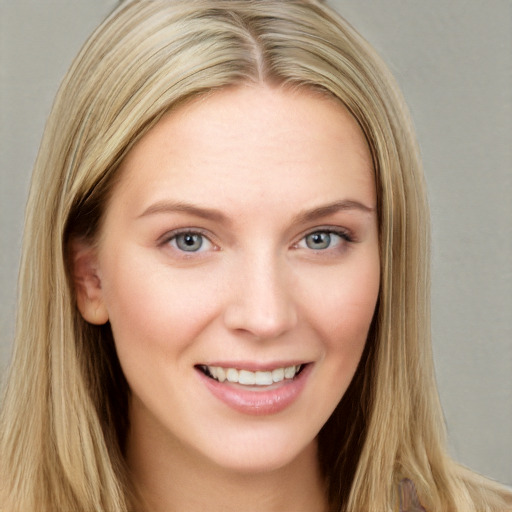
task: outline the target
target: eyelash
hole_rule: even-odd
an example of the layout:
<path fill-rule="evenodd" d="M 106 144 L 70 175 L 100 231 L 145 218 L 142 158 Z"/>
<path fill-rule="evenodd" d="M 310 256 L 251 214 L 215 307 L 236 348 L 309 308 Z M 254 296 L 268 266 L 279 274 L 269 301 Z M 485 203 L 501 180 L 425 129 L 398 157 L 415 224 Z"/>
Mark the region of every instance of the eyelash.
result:
<path fill-rule="evenodd" d="M 201 249 L 203 246 L 205 241 L 213 247 L 216 248 L 217 246 L 213 243 L 208 235 L 204 232 L 198 229 L 188 228 L 181 229 L 170 232 L 163 238 L 160 245 L 164 246 L 166 245 L 170 245 L 177 251 L 185 255 L 190 255 L 197 254 L 204 251 L 197 250 L 195 251 L 187 251 L 182 249 L 178 246 L 176 241 L 180 235 L 185 235 L 196 236 L 201 237 L 201 244 L 198 249 Z"/>
<path fill-rule="evenodd" d="M 319 227 L 303 235 L 301 239 L 295 244 L 294 244 L 293 248 L 305 248 L 317 253 L 332 251 L 338 249 L 338 245 L 346 243 L 352 243 L 355 241 L 353 237 L 349 231 L 345 229 L 328 227 Z M 325 248 L 315 249 L 307 246 L 307 239 L 313 235 L 321 235 L 325 234 L 329 236 L 329 243 L 331 240 L 331 235 L 335 235 L 341 239 L 341 241 L 333 247 L 330 246 Z M 299 247 L 303 242 L 306 247 Z"/>
<path fill-rule="evenodd" d="M 185 255 L 191 255 L 205 252 L 200 250 L 203 246 L 205 241 L 213 247 L 219 249 L 206 233 L 199 229 L 187 228 L 172 231 L 165 236 L 160 243 L 161 246 L 170 245 L 177 251 Z M 348 230 L 343 229 L 328 227 L 323 228 L 319 227 L 303 235 L 298 242 L 292 245 L 293 250 L 302 248 L 310 250 L 316 253 L 320 253 L 335 250 L 339 244 L 334 247 L 329 246 L 325 248 L 315 249 L 307 246 L 307 240 L 309 236 L 316 235 L 325 234 L 329 236 L 334 235 L 340 238 L 344 243 L 351 243 L 356 242 Z M 197 250 L 188 251 L 179 247 L 177 240 L 180 235 L 188 235 L 192 237 L 201 237 L 201 243 Z M 304 243 L 307 247 L 301 247 L 300 243 Z"/>

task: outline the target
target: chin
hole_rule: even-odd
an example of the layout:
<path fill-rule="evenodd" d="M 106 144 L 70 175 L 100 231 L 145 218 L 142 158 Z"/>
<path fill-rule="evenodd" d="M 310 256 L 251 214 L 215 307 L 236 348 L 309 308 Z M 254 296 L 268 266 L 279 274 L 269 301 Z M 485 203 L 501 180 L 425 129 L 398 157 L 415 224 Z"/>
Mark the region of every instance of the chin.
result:
<path fill-rule="evenodd" d="M 266 435 L 256 440 L 254 437 L 243 440 L 239 439 L 236 443 L 231 443 L 229 447 L 209 454 L 209 458 L 220 468 L 244 475 L 268 473 L 281 470 L 293 464 L 299 464 L 303 461 L 317 460 L 317 442 L 316 438 L 311 441 L 301 442 L 294 441 L 289 434 L 270 439 Z"/>

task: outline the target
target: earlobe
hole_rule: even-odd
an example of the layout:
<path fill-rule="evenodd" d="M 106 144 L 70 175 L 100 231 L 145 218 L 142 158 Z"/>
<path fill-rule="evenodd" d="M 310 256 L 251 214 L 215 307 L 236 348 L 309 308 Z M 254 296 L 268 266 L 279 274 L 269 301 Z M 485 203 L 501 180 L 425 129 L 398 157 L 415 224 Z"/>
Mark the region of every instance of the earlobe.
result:
<path fill-rule="evenodd" d="M 98 273 L 98 269 L 97 252 L 95 247 L 82 240 L 73 239 L 70 243 L 70 259 L 72 276 L 78 308 L 84 320 L 92 324 L 99 325 L 105 324 L 109 319 L 107 309 L 105 305 L 104 300 L 101 280 Z"/>

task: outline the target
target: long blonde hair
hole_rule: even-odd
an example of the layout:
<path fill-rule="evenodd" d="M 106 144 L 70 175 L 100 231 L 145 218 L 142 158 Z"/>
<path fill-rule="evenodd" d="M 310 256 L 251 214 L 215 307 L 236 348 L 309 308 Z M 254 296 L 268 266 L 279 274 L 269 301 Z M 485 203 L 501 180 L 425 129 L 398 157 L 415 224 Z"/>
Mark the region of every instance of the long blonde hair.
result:
<path fill-rule="evenodd" d="M 333 511 L 392 511 L 398 505 L 397 484 L 403 477 L 413 480 L 423 505 L 428 511 L 493 511 L 505 509 L 506 491 L 454 464 L 445 454 L 443 420 L 434 379 L 429 330 L 429 249 L 428 210 L 418 152 L 408 114 L 396 85 L 376 54 L 354 29 L 322 2 L 303 0 L 136 0 L 125 2 L 95 31 L 76 59 L 63 82 L 49 118 L 34 171 L 28 205 L 21 267 L 16 339 L 0 424 L 0 454 L 2 499 L 0 506 L 7 512 L 91 511 L 126 512 L 134 507 L 123 456 L 129 390 L 118 363 L 110 328 L 88 325 L 77 312 L 68 259 L 68 243 L 71 236 L 95 239 L 109 195 L 115 186 L 117 168 L 129 149 L 167 112 L 198 95 L 243 82 L 265 82 L 284 87 L 316 89 L 336 97 L 348 108 L 363 130 L 373 155 L 378 198 L 382 277 L 378 305 L 363 357 L 351 386 L 319 436 L 320 458 Z"/>

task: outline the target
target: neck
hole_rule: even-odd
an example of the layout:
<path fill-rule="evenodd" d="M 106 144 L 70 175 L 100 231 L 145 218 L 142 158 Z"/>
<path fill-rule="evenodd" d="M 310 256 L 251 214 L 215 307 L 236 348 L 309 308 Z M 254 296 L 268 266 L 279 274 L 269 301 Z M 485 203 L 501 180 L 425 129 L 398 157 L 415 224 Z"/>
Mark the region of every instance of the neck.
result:
<path fill-rule="evenodd" d="M 268 512 L 324 512 L 327 508 L 325 486 L 319 470 L 316 441 L 312 443 L 291 462 L 283 467 L 270 471 L 242 472 L 229 468 L 223 468 L 175 440 L 168 440 L 163 447 L 160 438 L 158 444 L 153 436 L 138 435 L 136 425 L 132 425 L 128 441 L 127 460 L 133 481 L 143 504 L 138 512 L 197 512 L 207 510 L 211 512 L 254 512 L 264 510 Z"/>

